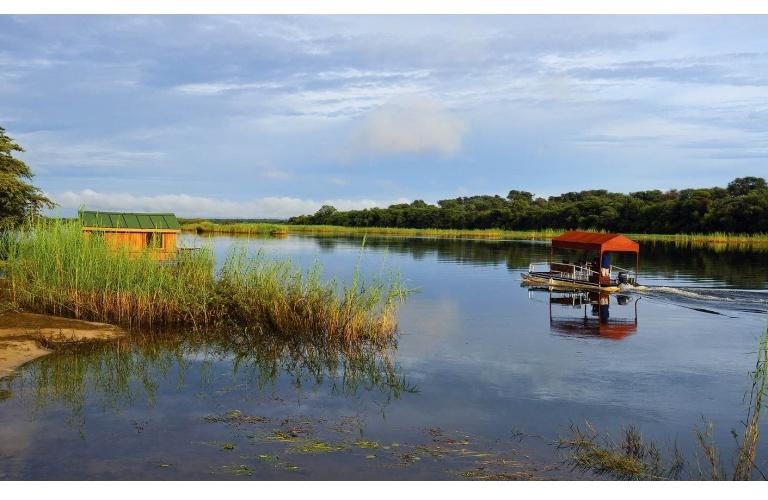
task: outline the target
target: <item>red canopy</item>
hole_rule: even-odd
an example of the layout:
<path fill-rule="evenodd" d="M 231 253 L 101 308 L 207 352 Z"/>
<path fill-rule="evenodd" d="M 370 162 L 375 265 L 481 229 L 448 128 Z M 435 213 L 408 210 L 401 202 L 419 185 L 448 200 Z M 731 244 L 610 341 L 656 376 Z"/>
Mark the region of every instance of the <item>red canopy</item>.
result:
<path fill-rule="evenodd" d="M 567 248 L 587 250 L 592 250 L 601 254 L 605 252 L 628 252 L 639 254 L 639 244 L 636 242 L 620 234 L 600 233 L 580 231 L 568 231 L 552 239 L 552 247 L 557 248 Z"/>

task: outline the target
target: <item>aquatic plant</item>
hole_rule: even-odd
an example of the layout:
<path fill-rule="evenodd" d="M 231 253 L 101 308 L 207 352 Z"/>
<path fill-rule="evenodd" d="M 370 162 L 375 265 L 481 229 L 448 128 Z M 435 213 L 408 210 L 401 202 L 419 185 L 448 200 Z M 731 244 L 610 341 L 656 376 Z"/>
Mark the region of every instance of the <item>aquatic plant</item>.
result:
<path fill-rule="evenodd" d="M 250 335 L 273 335 L 305 338 L 325 338 L 344 343 L 362 339 L 379 342 L 390 340 L 395 332 L 396 309 L 408 293 L 397 275 L 365 281 L 356 270 L 351 284 L 341 285 L 334 280 L 323 281 L 319 264 L 305 271 L 289 262 L 268 259 L 261 252 L 250 256 L 244 249 L 232 248 L 219 272 L 215 274 L 212 249 L 208 247 L 192 252 L 180 252 L 172 264 L 156 262 L 148 252 L 130 256 L 124 249 L 110 249 L 100 237 L 84 238 L 77 223 L 69 221 L 54 221 L 4 233 L 2 246 L 7 249 L 6 273 L 10 282 L 11 302 L 25 310 L 121 324 L 130 327 L 142 325 L 179 325 L 212 328 L 244 327 Z"/>
<path fill-rule="evenodd" d="M 630 426 L 622 431 L 620 440 L 616 442 L 608 436 L 601 437 L 588 421 L 584 429 L 574 425 L 571 426 L 571 436 L 560 439 L 559 447 L 571 450 L 569 459 L 574 469 L 592 472 L 599 475 L 607 474 L 617 479 L 677 479 L 682 471 L 683 461 L 676 448 L 674 448 L 673 458 L 668 465 L 656 444 L 652 442 L 646 442 L 636 427 Z"/>
<path fill-rule="evenodd" d="M 652 479 L 679 479 L 684 471 L 689 468 L 676 446 L 671 446 L 665 455 L 655 443 L 645 440 L 637 428 L 632 425 L 621 431 L 619 441 L 613 440 L 607 435 L 601 436 L 588 422 L 585 429 L 572 425 L 570 436 L 560 439 L 559 447 L 570 450 L 568 460 L 574 469 L 610 476 L 619 479 L 647 480 Z M 696 428 L 695 435 L 709 469 L 706 473 L 698 466 L 698 479 L 725 480 L 752 480 L 760 431 L 760 421 L 763 399 L 768 391 L 768 329 L 759 341 L 756 365 L 753 374 L 747 413 L 741 441 L 733 430 L 738 446 L 735 454 L 733 471 L 729 476 L 720 457 L 720 453 L 714 440 L 713 424 L 705 420 L 704 429 Z"/>

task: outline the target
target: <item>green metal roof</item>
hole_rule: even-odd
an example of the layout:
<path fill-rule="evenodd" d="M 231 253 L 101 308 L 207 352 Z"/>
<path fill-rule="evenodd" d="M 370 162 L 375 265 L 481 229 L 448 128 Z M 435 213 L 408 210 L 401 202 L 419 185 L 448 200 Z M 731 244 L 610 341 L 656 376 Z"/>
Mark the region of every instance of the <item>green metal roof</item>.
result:
<path fill-rule="evenodd" d="M 134 213 L 112 212 L 88 211 L 82 211 L 80 214 L 81 225 L 85 227 L 91 227 L 117 229 L 159 229 L 180 230 L 181 227 L 175 215 L 171 213 Z"/>

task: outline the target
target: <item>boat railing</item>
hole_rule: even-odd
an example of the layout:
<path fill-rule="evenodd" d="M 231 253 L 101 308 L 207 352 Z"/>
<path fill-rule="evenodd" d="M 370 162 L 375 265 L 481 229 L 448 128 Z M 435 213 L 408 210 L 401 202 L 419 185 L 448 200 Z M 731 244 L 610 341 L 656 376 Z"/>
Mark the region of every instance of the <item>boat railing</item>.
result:
<path fill-rule="evenodd" d="M 535 272 L 535 267 L 538 265 L 548 265 L 550 274 L 553 274 L 557 277 L 578 280 L 590 281 L 593 275 L 599 275 L 599 273 L 590 267 L 582 266 L 570 263 L 559 263 L 554 262 L 550 263 L 531 263 L 529 266 L 529 272 Z"/>

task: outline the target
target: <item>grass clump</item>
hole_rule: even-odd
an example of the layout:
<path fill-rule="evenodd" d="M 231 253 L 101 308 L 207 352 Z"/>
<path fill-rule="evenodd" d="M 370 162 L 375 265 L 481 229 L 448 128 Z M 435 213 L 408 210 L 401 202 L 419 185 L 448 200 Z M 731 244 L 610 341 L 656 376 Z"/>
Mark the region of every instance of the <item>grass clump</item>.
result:
<path fill-rule="evenodd" d="M 585 471 L 590 471 L 599 475 L 609 475 L 617 479 L 634 480 L 665 479 L 677 479 L 682 471 L 682 459 L 675 448 L 674 458 L 667 464 L 657 446 L 652 442 L 646 442 L 636 427 L 630 426 L 622 431 L 620 441 L 614 441 L 608 436 L 601 438 L 588 422 L 584 430 L 576 426 L 571 426 L 571 436 L 560 440 L 560 447 L 569 449 L 571 453 L 569 459 L 575 469 Z"/>
<path fill-rule="evenodd" d="M 268 334 L 292 338 L 328 340 L 346 342 L 359 340 L 386 341 L 394 335 L 396 310 L 407 292 L 397 276 L 365 283 L 356 271 L 351 284 L 342 286 L 334 280 L 322 281 L 322 268 L 317 264 L 307 272 L 287 261 L 272 261 L 261 254 L 249 255 L 242 249 L 231 249 L 218 273 L 214 272 L 213 254 L 209 247 L 195 252 L 181 252 L 171 265 L 157 262 L 148 252 L 130 256 L 124 249 L 110 249 L 100 237 L 84 238 L 77 222 L 58 221 L 49 224 L 31 226 L 2 234 L 2 247 L 6 249 L 7 261 L 5 271 L 9 281 L 11 299 L 15 306 L 31 311 L 133 326 L 149 326 L 242 327 L 252 335 Z"/>

